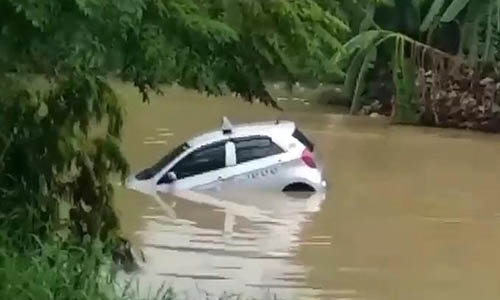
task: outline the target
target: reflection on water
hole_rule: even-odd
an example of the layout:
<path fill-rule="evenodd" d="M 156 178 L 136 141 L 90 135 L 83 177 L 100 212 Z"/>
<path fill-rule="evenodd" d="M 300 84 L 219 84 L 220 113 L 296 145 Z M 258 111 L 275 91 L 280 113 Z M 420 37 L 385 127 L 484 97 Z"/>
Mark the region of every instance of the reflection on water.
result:
<path fill-rule="evenodd" d="M 143 229 L 135 233 L 141 241 L 142 249 L 147 259 L 142 276 L 146 278 L 147 284 L 166 282 L 172 282 L 177 290 L 185 291 L 189 298 L 197 299 L 207 292 L 219 296 L 225 293 L 244 293 L 254 296 L 265 296 L 280 295 L 289 298 L 295 295 L 309 296 L 318 294 L 322 291 L 307 284 L 305 279 L 306 269 L 293 261 L 296 252 L 301 243 L 329 243 L 329 237 L 313 237 L 304 241 L 299 238 L 302 225 L 310 221 L 310 215 L 318 210 L 326 195 L 319 193 L 305 195 L 277 193 L 271 194 L 259 193 L 234 195 L 229 195 L 223 192 L 205 193 L 190 191 L 179 192 L 174 195 L 162 195 L 152 191 L 143 191 L 150 197 L 150 204 L 155 208 L 143 215 L 146 224 Z"/>
<path fill-rule="evenodd" d="M 296 121 L 316 143 L 326 170 L 328 180 L 334 188 L 325 195 L 300 200 L 280 194 L 196 194 L 191 192 L 175 195 L 146 194 L 122 189 L 117 190 L 117 209 L 120 215 L 123 232 L 135 245 L 143 250 L 147 259 L 137 277 L 154 287 L 165 281 L 194 300 L 206 294 L 241 293 L 258 298 L 276 294 L 279 299 L 299 298 L 352 299 L 500 299 L 500 197 L 499 184 L 500 174 L 500 136 L 452 130 L 391 126 L 383 119 L 355 118 L 315 109 L 312 103 L 305 112 L 295 108 L 282 113 L 257 105 L 251 105 L 228 98 L 207 100 L 198 94 L 175 90 L 153 99 L 151 105 L 143 105 L 131 88 L 121 87 L 120 93 L 129 101 L 124 140 L 124 151 L 135 171 L 152 164 L 174 146 L 192 136 L 219 125 L 222 114 L 241 122 L 269 120 L 277 117 Z"/>

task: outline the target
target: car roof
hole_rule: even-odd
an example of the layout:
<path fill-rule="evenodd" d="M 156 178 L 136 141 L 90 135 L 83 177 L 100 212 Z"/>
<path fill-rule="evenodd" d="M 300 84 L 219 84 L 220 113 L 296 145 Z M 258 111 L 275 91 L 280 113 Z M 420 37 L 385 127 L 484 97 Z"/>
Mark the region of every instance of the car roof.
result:
<path fill-rule="evenodd" d="M 187 143 L 190 147 L 197 147 L 215 142 L 232 138 L 236 138 L 248 136 L 267 136 L 272 137 L 278 135 L 291 135 L 295 129 L 295 123 L 290 121 L 283 121 L 279 121 L 252 123 L 232 125 L 231 133 L 224 134 L 223 130 L 221 129 L 214 130 L 190 139 Z"/>

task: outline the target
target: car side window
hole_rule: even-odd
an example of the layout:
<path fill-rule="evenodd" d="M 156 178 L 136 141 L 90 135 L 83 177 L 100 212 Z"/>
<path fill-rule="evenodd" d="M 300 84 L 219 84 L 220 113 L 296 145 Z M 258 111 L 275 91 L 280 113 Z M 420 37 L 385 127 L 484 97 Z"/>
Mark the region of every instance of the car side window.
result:
<path fill-rule="evenodd" d="M 225 167 L 225 142 L 219 142 L 206 146 L 202 147 L 199 149 L 194 151 L 181 160 L 161 178 L 158 184 L 166 183 L 170 183 L 170 179 L 168 179 L 168 172 L 175 172 L 177 179 L 181 179 L 201 174 L 207 172 L 216 170 Z"/>
<path fill-rule="evenodd" d="M 274 143 L 273 143 L 271 139 L 267 137 L 255 137 L 249 138 L 235 140 L 236 150 L 237 164 L 242 163 L 266 157 L 278 154 L 283 153 L 282 149 Z"/>

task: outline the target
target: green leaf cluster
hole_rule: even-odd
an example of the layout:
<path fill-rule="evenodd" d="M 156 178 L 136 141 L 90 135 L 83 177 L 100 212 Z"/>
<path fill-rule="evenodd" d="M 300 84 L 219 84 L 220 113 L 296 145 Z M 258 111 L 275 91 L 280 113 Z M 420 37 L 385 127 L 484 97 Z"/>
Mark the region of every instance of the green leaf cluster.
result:
<path fill-rule="evenodd" d="M 475 1 L 465 0 L 404 0 L 391 2 L 367 1 L 346 1 L 349 14 L 347 14 L 348 23 L 359 23 L 358 31 L 345 45 L 345 55 L 338 56 L 338 62 L 344 65 L 347 61 L 345 85 L 346 93 L 352 97 L 351 113 L 356 113 L 359 109 L 361 96 L 364 92 L 367 75 L 375 64 L 384 60 L 390 62 L 388 68 L 392 70 L 395 87 L 396 111 L 410 107 L 416 111 L 415 104 L 417 93 L 411 92 L 401 94 L 402 91 L 409 91 L 409 81 L 412 75 L 406 72 L 416 72 L 416 68 L 429 68 L 429 59 L 457 56 L 467 59 L 469 65 L 482 70 L 488 66 L 496 68 L 500 59 L 500 2 L 496 0 Z M 415 114 L 404 113 L 405 117 L 397 117 L 397 122 L 416 122 Z M 421 55 L 414 56 L 415 48 Z M 405 67 L 410 63 L 414 67 Z M 409 80 L 399 80 L 406 77 Z"/>

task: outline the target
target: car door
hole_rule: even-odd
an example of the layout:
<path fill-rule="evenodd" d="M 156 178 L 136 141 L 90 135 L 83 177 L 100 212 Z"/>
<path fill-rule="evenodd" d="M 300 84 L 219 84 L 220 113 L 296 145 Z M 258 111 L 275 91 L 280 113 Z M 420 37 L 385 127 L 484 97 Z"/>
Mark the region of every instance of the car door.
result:
<path fill-rule="evenodd" d="M 231 140 L 235 146 L 236 165 L 227 168 L 227 178 L 224 182 L 223 187 L 228 189 L 235 188 L 251 188 L 264 189 L 275 186 L 281 186 L 279 175 L 280 164 L 284 151 L 278 146 L 267 136 L 253 136 L 249 137 L 241 138 Z"/>
<path fill-rule="evenodd" d="M 179 189 L 189 189 L 209 184 L 215 182 L 221 178 L 224 173 L 224 169 L 226 165 L 226 160 L 225 141 L 222 141 L 203 146 L 197 149 L 188 154 L 168 170 L 167 169 L 157 183 L 158 189 L 161 191 L 170 192 Z M 177 180 L 171 180 L 168 175 L 171 172 L 175 173 Z"/>

